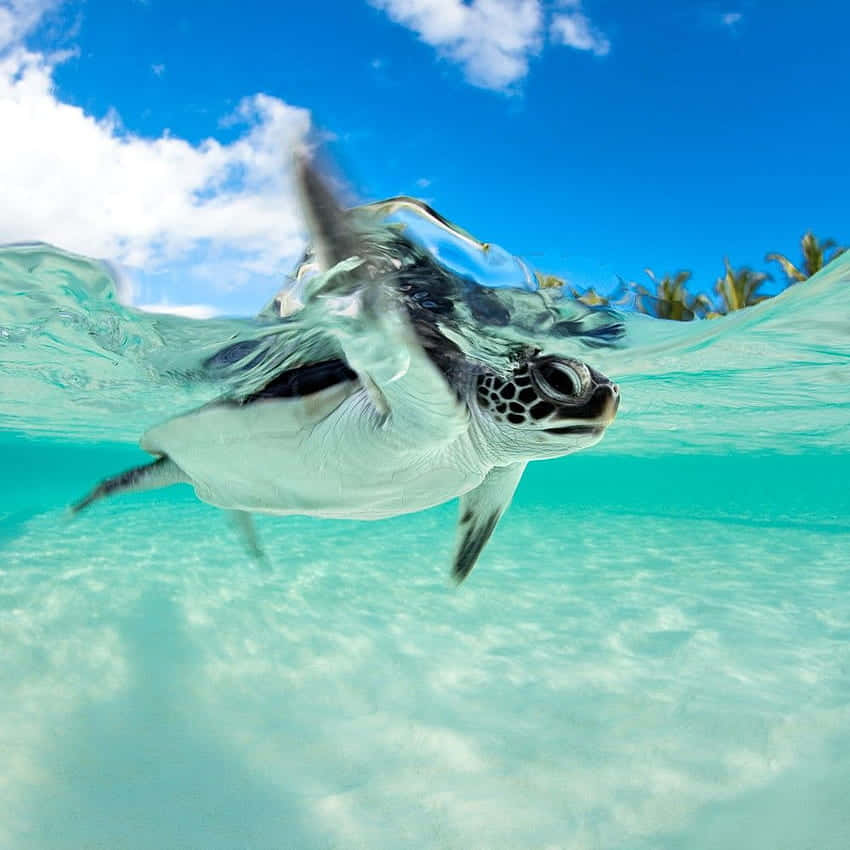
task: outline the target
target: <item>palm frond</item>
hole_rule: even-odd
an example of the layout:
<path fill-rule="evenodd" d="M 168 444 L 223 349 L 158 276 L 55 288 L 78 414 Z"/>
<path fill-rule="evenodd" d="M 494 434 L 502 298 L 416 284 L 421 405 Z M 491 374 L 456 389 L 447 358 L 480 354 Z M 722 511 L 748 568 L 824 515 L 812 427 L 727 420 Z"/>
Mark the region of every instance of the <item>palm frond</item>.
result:
<path fill-rule="evenodd" d="M 782 254 L 772 253 L 766 255 L 765 260 L 778 262 L 782 267 L 787 279 L 790 284 L 804 281 L 818 272 L 843 252 L 845 248 L 838 246 L 835 240 L 831 238 L 819 240 L 812 231 L 807 231 L 802 237 L 800 241 L 802 261 L 799 267 L 795 265 Z"/>
<path fill-rule="evenodd" d="M 778 262 L 781 266 L 790 283 L 801 282 L 806 280 L 806 275 L 802 272 L 784 255 L 777 253 L 768 253 L 765 258 L 765 262 Z"/>
<path fill-rule="evenodd" d="M 540 289 L 562 287 L 566 285 L 566 281 L 564 279 L 552 274 L 546 274 L 539 272 L 535 272 L 534 275 Z"/>
<path fill-rule="evenodd" d="M 768 274 L 761 272 L 755 272 L 747 267 L 742 267 L 736 271 L 732 268 L 728 258 L 724 259 L 725 267 L 725 274 L 716 281 L 715 290 L 721 298 L 728 312 L 744 308 L 757 303 L 766 297 L 757 292 L 762 284 L 770 278 Z"/>

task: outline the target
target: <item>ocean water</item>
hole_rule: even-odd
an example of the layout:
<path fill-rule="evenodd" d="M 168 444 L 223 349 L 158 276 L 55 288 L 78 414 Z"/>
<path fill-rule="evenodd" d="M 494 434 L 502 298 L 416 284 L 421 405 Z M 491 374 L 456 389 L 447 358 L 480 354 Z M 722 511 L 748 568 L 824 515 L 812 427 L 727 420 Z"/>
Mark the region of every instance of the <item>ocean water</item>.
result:
<path fill-rule="evenodd" d="M 256 322 L 146 316 L 122 305 L 107 267 L 39 245 L 0 249 L 0 848 L 12 850 L 287 848 L 446 848 L 492 850 L 847 850 L 850 835 L 850 255 L 769 302 L 720 320 L 673 324 L 625 314 L 618 344 L 584 348 L 583 358 L 621 384 L 622 410 L 601 444 L 571 458 L 533 463 L 475 570 L 458 589 L 448 579 L 456 505 L 376 523 L 259 517 L 257 525 L 271 568 L 257 568 L 220 512 L 197 501 L 187 487 L 113 499 L 70 521 L 64 508 L 99 479 L 145 459 L 134 443 L 147 426 L 216 396 L 228 381 L 199 377 L 198 366 L 223 343 L 257 335 Z"/>

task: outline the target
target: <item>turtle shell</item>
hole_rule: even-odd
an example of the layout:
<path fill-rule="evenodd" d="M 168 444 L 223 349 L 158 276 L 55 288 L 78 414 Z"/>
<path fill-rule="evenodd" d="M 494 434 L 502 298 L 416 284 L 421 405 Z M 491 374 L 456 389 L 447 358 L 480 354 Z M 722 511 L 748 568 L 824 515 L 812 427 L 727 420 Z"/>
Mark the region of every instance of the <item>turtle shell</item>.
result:
<path fill-rule="evenodd" d="M 214 372 L 227 371 L 243 380 L 237 393 L 248 399 L 263 393 L 304 393 L 328 380 L 346 380 L 350 372 L 336 340 L 323 328 L 320 311 L 314 310 L 322 292 L 330 288 L 354 291 L 362 280 L 383 280 L 404 308 L 417 335 L 434 363 L 458 390 L 466 375 L 486 371 L 507 374 L 530 352 L 543 350 L 575 356 L 582 348 L 617 345 L 625 328 L 613 309 L 589 306 L 556 291 L 539 289 L 535 277 L 524 262 L 492 244 L 480 242 L 420 201 L 403 196 L 349 210 L 360 254 L 321 274 L 310 247 L 258 319 L 268 331 L 260 340 L 242 340 L 213 355 L 206 364 Z"/>

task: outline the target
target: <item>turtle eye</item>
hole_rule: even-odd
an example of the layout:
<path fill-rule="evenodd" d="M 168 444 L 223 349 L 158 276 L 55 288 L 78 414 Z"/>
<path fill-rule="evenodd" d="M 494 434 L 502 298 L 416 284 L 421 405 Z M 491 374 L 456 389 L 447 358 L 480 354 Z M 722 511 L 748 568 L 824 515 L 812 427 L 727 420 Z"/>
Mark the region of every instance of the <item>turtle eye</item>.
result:
<path fill-rule="evenodd" d="M 582 383 L 581 378 L 575 370 L 564 362 L 560 361 L 549 361 L 538 365 L 534 371 L 541 390 L 551 398 L 574 398 L 582 393 Z"/>

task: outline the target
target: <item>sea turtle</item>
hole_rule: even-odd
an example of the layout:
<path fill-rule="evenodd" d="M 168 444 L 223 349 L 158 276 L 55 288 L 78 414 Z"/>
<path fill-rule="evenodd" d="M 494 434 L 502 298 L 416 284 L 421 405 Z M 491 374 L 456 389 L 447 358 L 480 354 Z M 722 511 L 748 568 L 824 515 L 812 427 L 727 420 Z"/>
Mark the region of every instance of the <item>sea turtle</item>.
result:
<path fill-rule="evenodd" d="M 497 370 L 469 357 L 446 330 L 455 303 L 447 296 L 461 279 L 409 245 L 398 229 L 376 234 L 341 207 L 310 161 L 296 157 L 296 180 L 319 274 L 300 314 L 305 351 L 288 356 L 261 386 L 214 402 L 153 427 L 143 435 L 140 446 L 158 459 L 104 481 L 72 508 L 75 512 L 104 496 L 188 482 L 202 501 L 234 512 L 254 551 L 258 551 L 250 524 L 250 512 L 373 520 L 419 511 L 460 496 L 459 524 L 452 574 L 459 583 L 467 576 L 508 505 L 529 460 L 560 457 L 595 444 L 614 418 L 620 401 L 616 384 L 580 360 L 543 351 L 532 342 L 504 344 L 506 368 Z M 476 292 L 474 311 L 496 324 L 508 322 L 482 288 L 463 280 Z M 256 364 L 263 354 L 236 344 L 212 359 L 211 368 L 237 360 Z M 399 244 L 407 248 L 411 261 L 399 260 Z"/>

